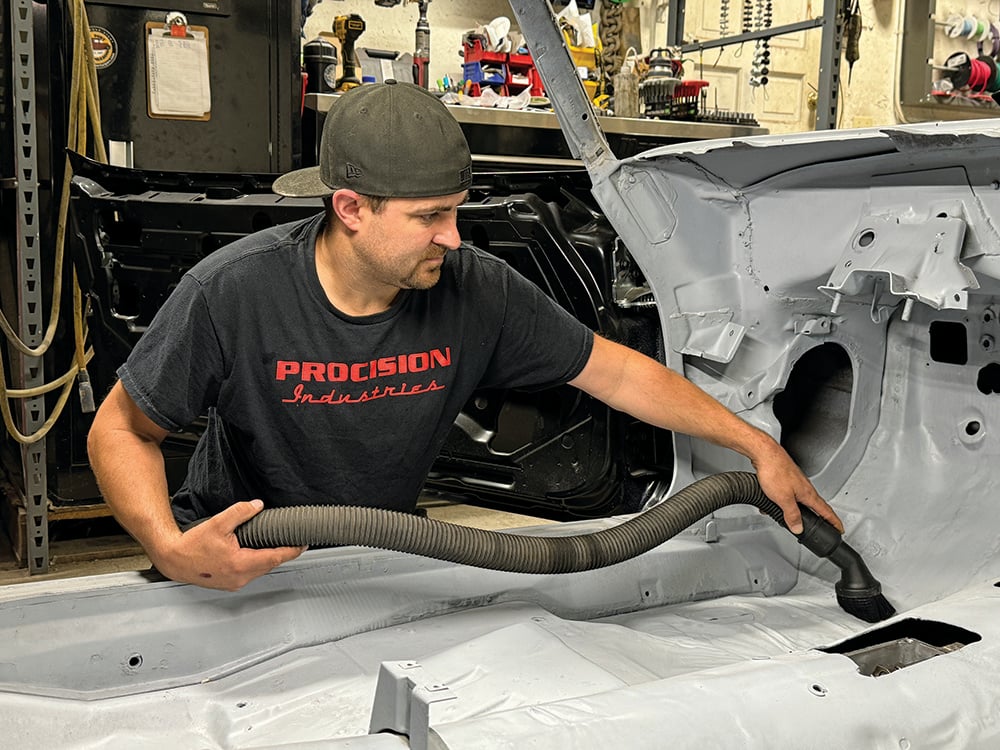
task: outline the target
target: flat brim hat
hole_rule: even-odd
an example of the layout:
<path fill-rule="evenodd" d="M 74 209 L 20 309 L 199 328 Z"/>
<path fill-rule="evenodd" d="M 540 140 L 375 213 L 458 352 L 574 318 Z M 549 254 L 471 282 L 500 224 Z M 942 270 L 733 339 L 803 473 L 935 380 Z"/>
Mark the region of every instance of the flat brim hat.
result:
<path fill-rule="evenodd" d="M 472 179 L 471 156 L 467 142 L 457 121 L 433 94 L 416 85 L 388 80 L 382 84 L 367 84 L 349 90 L 335 99 L 328 112 L 323 128 L 318 166 L 293 171 L 278 178 L 271 187 L 275 193 L 290 197 L 324 197 L 344 188 L 369 196 L 396 197 L 429 197 L 455 194 L 470 187 Z"/>

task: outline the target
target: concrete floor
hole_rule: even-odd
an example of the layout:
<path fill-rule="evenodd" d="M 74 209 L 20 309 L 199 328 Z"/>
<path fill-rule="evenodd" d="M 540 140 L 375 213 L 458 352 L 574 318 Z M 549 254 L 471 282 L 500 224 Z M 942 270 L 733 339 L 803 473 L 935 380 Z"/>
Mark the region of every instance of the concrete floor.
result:
<path fill-rule="evenodd" d="M 8 537 L 0 530 L 0 585 L 149 569 L 150 563 L 137 544 L 121 531 L 111 520 L 101 528 L 101 536 L 87 539 L 65 540 L 50 544 L 50 564 L 47 573 L 32 575 L 15 560 Z M 428 517 L 460 525 L 486 529 L 496 529 L 532 526 L 555 522 L 520 514 L 491 510 L 434 498 L 425 500 L 419 504 L 427 510 Z"/>

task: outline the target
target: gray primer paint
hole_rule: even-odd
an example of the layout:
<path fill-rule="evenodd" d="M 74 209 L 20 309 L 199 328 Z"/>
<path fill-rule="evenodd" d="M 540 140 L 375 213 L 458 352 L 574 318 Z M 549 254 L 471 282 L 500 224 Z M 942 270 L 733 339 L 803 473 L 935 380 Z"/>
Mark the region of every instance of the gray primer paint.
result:
<path fill-rule="evenodd" d="M 660 149 L 623 161 L 615 160 L 573 89 L 575 79 L 560 39 L 547 37 L 548 7 L 526 0 L 515 5 L 571 144 L 591 170 L 597 198 L 646 276 L 659 310 L 669 362 L 749 420 L 780 437 L 773 405 L 805 355 L 825 343 L 841 348 L 849 365 L 850 391 L 830 437 L 812 436 L 824 456 L 814 479 L 846 521 L 849 541 L 867 561 L 900 613 L 892 622 L 939 621 L 976 633 L 976 642 L 880 677 L 863 676 L 848 656 L 816 650 L 871 629 L 835 607 L 832 570 L 803 554 L 791 538 L 757 513 L 733 507 L 644 556 L 606 570 L 550 578 L 470 570 L 405 555 L 349 548 L 309 553 L 233 595 L 124 575 L 22 585 L 0 591 L 0 720 L 11 747 L 440 748 L 994 748 L 1000 745 L 1000 651 L 997 479 L 1000 385 L 986 368 L 997 363 L 1000 262 L 1000 123 L 992 121 L 696 143 Z M 743 467 L 730 453 L 678 438 L 675 488 L 706 472 Z M 932 356 L 932 324 L 960 324 L 966 338 L 966 358 Z M 602 527 L 609 520 L 566 525 L 561 534 Z M 368 734 L 386 725 L 410 735 Z"/>

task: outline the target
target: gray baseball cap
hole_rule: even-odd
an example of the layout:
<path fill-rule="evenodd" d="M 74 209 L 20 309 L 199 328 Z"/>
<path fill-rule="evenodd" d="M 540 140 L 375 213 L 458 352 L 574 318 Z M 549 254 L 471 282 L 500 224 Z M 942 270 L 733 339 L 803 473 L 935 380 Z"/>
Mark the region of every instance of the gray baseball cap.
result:
<path fill-rule="evenodd" d="M 338 97 L 328 111 L 323 129 L 318 166 L 293 171 L 278 178 L 271 187 L 276 194 L 292 197 L 321 197 L 331 195 L 336 189 L 347 188 L 364 195 L 393 197 L 428 197 L 454 194 L 467 189 L 472 181 L 471 155 L 467 142 L 456 120 L 433 94 L 413 84 L 388 80 L 381 84 L 366 84 L 349 90 Z"/>

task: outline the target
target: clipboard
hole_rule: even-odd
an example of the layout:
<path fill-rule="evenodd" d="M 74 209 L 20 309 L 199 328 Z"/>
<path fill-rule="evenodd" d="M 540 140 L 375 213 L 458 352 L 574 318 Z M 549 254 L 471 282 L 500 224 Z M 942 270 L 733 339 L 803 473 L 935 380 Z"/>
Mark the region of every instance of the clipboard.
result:
<path fill-rule="evenodd" d="M 211 101 L 209 55 L 209 29 L 203 26 L 147 22 L 145 28 L 147 95 L 147 113 L 150 118 L 207 121 L 211 119 Z"/>

